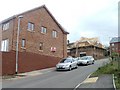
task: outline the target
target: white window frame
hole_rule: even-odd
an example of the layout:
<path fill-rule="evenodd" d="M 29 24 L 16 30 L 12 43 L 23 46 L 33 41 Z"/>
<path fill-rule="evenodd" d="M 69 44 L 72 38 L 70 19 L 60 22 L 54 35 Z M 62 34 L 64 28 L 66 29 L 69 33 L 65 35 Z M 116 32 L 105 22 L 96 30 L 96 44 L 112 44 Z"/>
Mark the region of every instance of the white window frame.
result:
<path fill-rule="evenodd" d="M 2 30 L 4 31 L 9 29 L 9 22 L 5 23 L 2 25 Z"/>
<path fill-rule="evenodd" d="M 41 29 L 41 33 L 42 33 L 46 34 L 47 32 L 47 28 L 42 26 Z"/>
<path fill-rule="evenodd" d="M 55 38 L 57 37 L 57 32 L 58 31 L 54 30 L 52 32 L 52 37 Z"/>
<path fill-rule="evenodd" d="M 5 39 L 1 41 L 1 51 L 6 52 L 10 51 L 9 50 L 9 39 Z"/>
<path fill-rule="evenodd" d="M 30 31 L 34 31 L 34 23 L 30 22 L 28 22 L 28 30 Z"/>
<path fill-rule="evenodd" d="M 26 40 L 24 39 L 22 39 L 22 48 L 25 48 Z"/>

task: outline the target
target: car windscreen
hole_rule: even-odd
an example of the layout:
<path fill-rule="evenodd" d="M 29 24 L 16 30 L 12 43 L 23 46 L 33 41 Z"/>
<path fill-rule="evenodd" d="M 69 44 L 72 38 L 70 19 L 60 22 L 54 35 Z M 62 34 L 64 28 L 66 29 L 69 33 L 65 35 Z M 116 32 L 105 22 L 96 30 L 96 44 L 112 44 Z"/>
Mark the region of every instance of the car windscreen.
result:
<path fill-rule="evenodd" d="M 81 60 L 88 60 L 88 57 L 82 57 Z"/>
<path fill-rule="evenodd" d="M 68 63 L 72 61 L 71 59 L 63 59 L 63 60 L 59 62 L 61 63 Z"/>

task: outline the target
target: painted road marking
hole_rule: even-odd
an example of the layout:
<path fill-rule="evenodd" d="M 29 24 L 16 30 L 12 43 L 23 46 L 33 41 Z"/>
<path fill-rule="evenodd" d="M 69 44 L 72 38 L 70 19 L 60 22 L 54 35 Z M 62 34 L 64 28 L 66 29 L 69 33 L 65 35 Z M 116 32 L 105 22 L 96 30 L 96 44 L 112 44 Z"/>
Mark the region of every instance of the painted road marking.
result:
<path fill-rule="evenodd" d="M 83 83 L 95 83 L 98 79 L 98 77 L 92 77 L 94 78 L 89 78 L 84 81 Z"/>

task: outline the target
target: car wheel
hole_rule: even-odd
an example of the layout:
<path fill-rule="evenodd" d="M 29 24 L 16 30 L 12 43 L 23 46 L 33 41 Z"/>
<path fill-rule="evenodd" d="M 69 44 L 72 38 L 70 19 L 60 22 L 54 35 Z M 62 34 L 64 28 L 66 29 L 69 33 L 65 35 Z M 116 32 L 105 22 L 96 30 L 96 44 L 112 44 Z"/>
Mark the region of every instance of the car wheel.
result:
<path fill-rule="evenodd" d="M 71 65 L 69 68 L 69 71 L 73 70 L 72 69 Z"/>
<path fill-rule="evenodd" d="M 89 65 L 89 62 L 87 62 L 86 65 Z"/>
<path fill-rule="evenodd" d="M 78 67 L 78 65 L 76 65 L 76 70 Z"/>
<path fill-rule="evenodd" d="M 94 64 L 94 61 L 91 63 Z"/>

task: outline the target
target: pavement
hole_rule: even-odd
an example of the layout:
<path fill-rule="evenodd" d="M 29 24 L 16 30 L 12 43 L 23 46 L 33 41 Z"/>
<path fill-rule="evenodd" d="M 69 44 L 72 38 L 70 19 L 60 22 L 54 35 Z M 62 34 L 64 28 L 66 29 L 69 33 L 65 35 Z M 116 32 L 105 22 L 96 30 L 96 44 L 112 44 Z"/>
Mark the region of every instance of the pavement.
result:
<path fill-rule="evenodd" d="M 29 72 L 21 73 L 15 74 L 17 75 L 12 76 L 8 77 L 10 76 L 6 77 L 4 77 L 4 75 L 2 80 L 13 80 L 25 78 L 33 76 L 35 76 L 47 73 L 52 71 L 56 68 L 54 67 L 51 68 L 43 69 Z"/>
<path fill-rule="evenodd" d="M 109 74 L 103 74 L 105 75 L 101 75 L 98 77 L 90 77 L 88 78 L 79 85 L 79 88 L 100 88 L 112 90 L 115 90 L 113 79 L 113 75 Z"/>
<path fill-rule="evenodd" d="M 40 75 L 41 74 L 50 72 L 56 68 L 54 67 L 50 68 L 44 69 L 34 71 L 23 73 L 16 74 L 19 75 L 32 76 Z"/>

